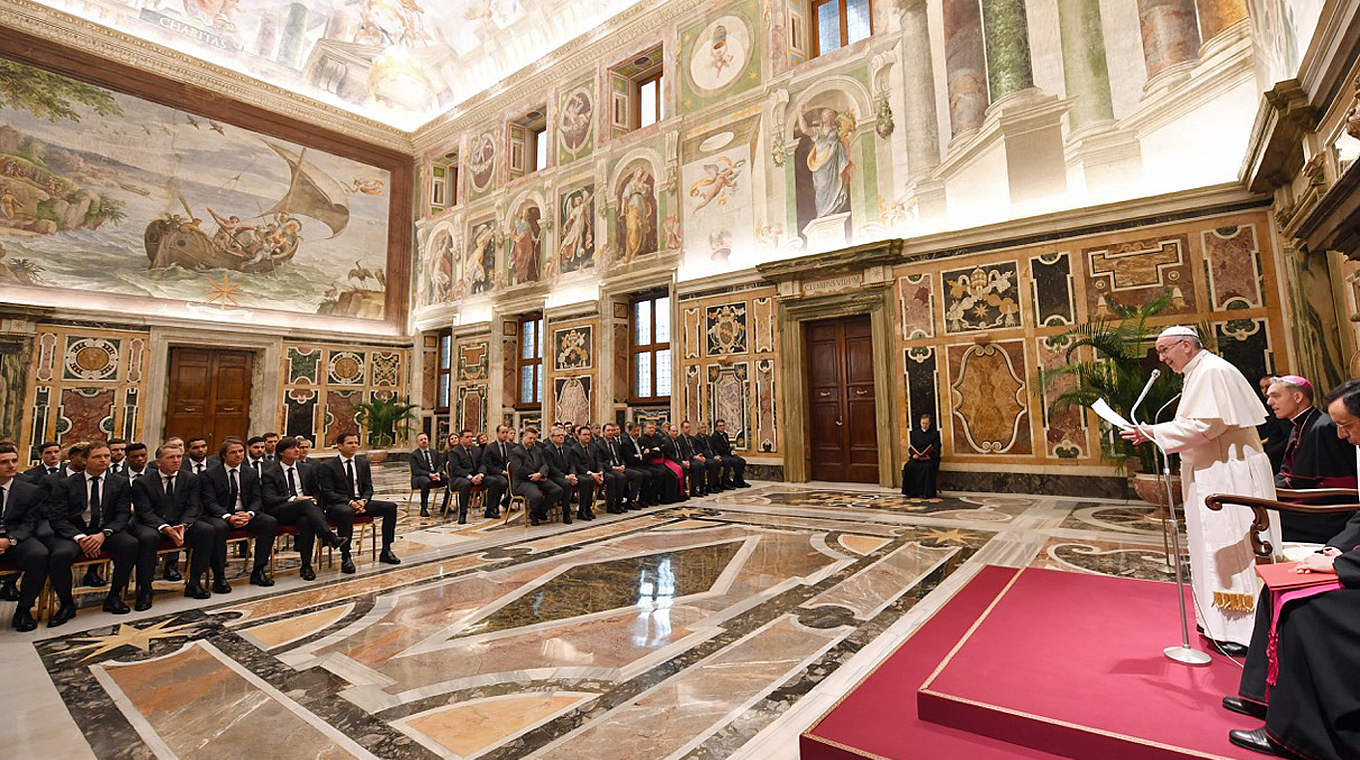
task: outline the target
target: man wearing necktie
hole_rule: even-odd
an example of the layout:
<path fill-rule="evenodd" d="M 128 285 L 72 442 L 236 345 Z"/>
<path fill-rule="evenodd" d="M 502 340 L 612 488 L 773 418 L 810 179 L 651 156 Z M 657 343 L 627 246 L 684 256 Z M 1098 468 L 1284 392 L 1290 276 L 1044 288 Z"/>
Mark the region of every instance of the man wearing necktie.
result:
<path fill-rule="evenodd" d="M 46 478 L 59 473 L 61 462 L 61 444 L 50 441 L 43 443 L 40 447 L 40 464 L 25 471 L 20 477 L 35 485 L 43 485 Z"/>
<path fill-rule="evenodd" d="M 597 458 L 601 465 L 606 494 L 607 512 L 616 514 L 625 512 L 628 504 L 637 503 L 639 493 L 647 478 L 643 472 L 627 469 L 619 436 L 619 426 L 613 422 L 603 425 L 601 438 L 594 442 Z"/>
<path fill-rule="evenodd" d="M 428 504 L 430 489 L 435 488 L 443 488 L 446 484 L 443 474 L 444 461 L 439 452 L 431 450 L 429 436 L 422 432 L 417 437 L 417 447 L 412 451 L 409 463 L 412 489 L 420 489 L 421 499 L 420 517 L 429 517 Z M 449 500 L 449 494 L 445 492 L 442 511 L 447 512 Z"/>
<path fill-rule="evenodd" d="M 510 450 L 511 461 L 510 468 L 513 478 L 513 487 L 516 494 L 524 497 L 531 524 L 538 525 L 547 519 L 551 505 L 561 503 L 565 506 L 566 495 L 553 479 L 553 473 L 561 474 L 551 463 L 543 446 L 537 443 L 538 429 L 530 426 L 524 429 L 521 445 Z"/>
<path fill-rule="evenodd" d="M 111 457 L 106 443 L 97 442 L 90 446 L 84 471 L 54 480 L 48 506 L 49 519 L 55 535 L 51 549 L 54 558 L 49 576 L 60 605 L 49 625 L 59 625 L 75 617 L 76 608 L 71 592 L 69 560 L 63 573 L 55 557 L 68 555 L 73 558 L 78 554 L 93 558 L 105 553 L 112 555 L 114 568 L 109 591 L 102 608 L 114 614 L 126 614 L 131 610 L 120 600 L 135 566 L 139 569 L 138 589 L 150 589 L 152 580 L 147 569 L 154 568 L 155 551 L 159 542 L 155 534 L 135 535 L 127 530 L 131 522 L 131 486 L 129 480 L 107 473 Z"/>
<path fill-rule="evenodd" d="M 32 614 L 32 608 L 46 582 L 51 562 L 49 547 L 38 534 L 39 523 L 45 521 L 44 511 L 45 493 L 41 487 L 16 477 L 19 459 L 17 445 L 7 442 L 0 442 L 0 557 L 18 567 L 23 573 L 22 582 L 15 598 L 17 602 L 12 621 L 14 629 L 22 632 L 34 630 L 38 625 Z M 63 559 L 68 581 L 70 577 L 70 562 L 75 556 L 71 555 Z"/>
<path fill-rule="evenodd" d="M 219 451 L 219 464 L 206 472 L 199 482 L 204 518 L 215 529 L 213 556 L 210 565 L 214 577 L 212 593 L 229 593 L 231 589 L 225 578 L 226 538 L 231 531 L 244 530 L 254 534 L 254 561 L 249 583 L 260 586 L 272 586 L 275 582 L 266 574 L 278 525 L 278 521 L 264 510 L 261 483 L 253 468 L 244 464 L 245 448 L 239 438 L 227 437 Z M 265 468 L 261 461 L 260 470 Z"/>
<path fill-rule="evenodd" d="M 168 544 L 175 547 L 186 547 L 191 550 L 189 576 L 184 592 L 186 598 L 207 599 L 211 594 L 200 585 L 213 553 L 214 527 L 203 519 L 197 478 L 182 468 L 183 451 L 176 446 L 162 445 L 156 449 L 155 467 L 131 483 L 135 519 L 134 528 L 140 533 L 150 532 L 160 544 Z M 148 584 L 146 591 L 148 607 L 150 602 L 150 588 Z M 139 603 L 143 589 L 139 583 Z M 154 573 L 154 556 L 150 570 Z"/>
<path fill-rule="evenodd" d="M 486 506 L 483 516 L 494 517 L 495 505 L 501 497 L 498 484 L 492 482 L 482 470 L 481 452 L 475 447 L 472 430 L 462 430 L 456 443 L 448 452 L 446 465 L 449 477 L 450 489 L 458 494 L 459 504 L 459 524 L 467 523 L 467 511 L 471 496 L 471 488 L 483 486 L 486 490 Z"/>
<path fill-rule="evenodd" d="M 208 441 L 202 437 L 194 437 L 187 440 L 186 457 L 182 467 L 198 478 L 215 464 L 214 458 L 208 456 Z"/>
<path fill-rule="evenodd" d="M 126 459 L 126 455 L 127 441 L 122 438 L 110 438 L 108 442 L 111 452 L 111 459 L 110 472 L 114 474 L 125 475 L 127 470 Z"/>
<path fill-rule="evenodd" d="M 267 463 L 272 463 L 277 461 L 276 452 L 276 446 L 280 439 L 279 433 L 273 432 L 268 432 L 263 435 L 264 449 L 263 459 Z"/>
<path fill-rule="evenodd" d="M 299 439 L 284 437 L 278 443 L 275 450 L 277 461 L 265 470 L 263 486 L 264 509 L 277 520 L 280 525 L 296 525 L 298 529 L 294 544 L 300 556 L 300 579 L 307 581 L 315 580 L 316 576 L 312 563 L 314 541 L 319 537 L 323 545 L 329 547 L 341 547 L 341 539 L 330 529 L 318 500 L 315 483 L 301 465 Z"/>
<path fill-rule="evenodd" d="M 267 464 L 265 459 L 266 439 L 262 436 L 251 436 L 246 443 L 246 457 L 244 466 L 248 468 L 257 478 L 262 478 L 264 469 Z"/>
<path fill-rule="evenodd" d="M 489 442 L 483 451 L 481 463 L 482 471 L 486 476 L 486 481 L 489 491 L 495 486 L 502 495 L 501 507 L 508 508 L 511 495 L 508 467 L 512 453 L 517 446 L 510 441 L 510 428 L 504 424 L 496 426 L 496 439 Z M 493 502 L 487 501 L 487 517 L 498 517 L 499 512 Z"/>
<path fill-rule="evenodd" d="M 147 465 L 149 458 L 149 451 L 145 443 L 134 442 L 127 445 L 126 461 L 127 467 L 124 475 L 130 480 L 134 480 L 146 472 Z"/>
<path fill-rule="evenodd" d="M 379 561 L 388 564 L 401 564 L 391 547 L 394 540 L 397 517 L 397 506 L 394 502 L 373 500 L 373 488 L 371 468 L 366 459 L 357 455 L 359 444 L 359 434 L 346 432 L 337 436 L 336 447 L 341 455 L 316 465 L 315 477 L 325 513 L 337 526 L 337 532 L 341 539 L 341 572 L 351 574 L 357 571 L 350 553 L 354 518 L 361 515 L 372 515 L 375 521 L 381 519 L 382 543 Z"/>

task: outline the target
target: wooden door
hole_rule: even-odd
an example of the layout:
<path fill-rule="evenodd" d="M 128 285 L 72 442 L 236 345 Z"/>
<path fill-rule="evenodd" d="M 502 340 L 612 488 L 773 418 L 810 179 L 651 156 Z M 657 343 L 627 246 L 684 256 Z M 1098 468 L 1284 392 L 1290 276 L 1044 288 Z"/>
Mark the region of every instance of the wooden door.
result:
<path fill-rule="evenodd" d="M 189 348 L 172 348 L 170 354 L 169 396 L 166 424 L 166 436 L 187 438 L 201 435 L 208 440 L 210 450 L 215 450 L 226 436 L 246 438 L 248 431 L 253 356 L 251 352 Z"/>
<path fill-rule="evenodd" d="M 810 477 L 814 480 L 868 482 L 878 482 L 879 476 L 871 325 L 867 314 L 806 323 L 804 350 L 808 391 Z"/>

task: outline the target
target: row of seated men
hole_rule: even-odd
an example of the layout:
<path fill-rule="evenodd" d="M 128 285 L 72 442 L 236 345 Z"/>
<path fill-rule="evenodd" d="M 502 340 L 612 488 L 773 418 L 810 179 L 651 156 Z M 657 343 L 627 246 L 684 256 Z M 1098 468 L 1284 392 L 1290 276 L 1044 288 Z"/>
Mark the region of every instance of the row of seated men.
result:
<path fill-rule="evenodd" d="M 249 583 L 262 586 L 274 585 L 267 568 L 280 525 L 295 526 L 303 580 L 315 580 L 311 554 L 315 540 L 341 551 L 341 572 L 355 573 L 351 544 L 355 519 L 366 514 L 382 521 L 381 563 L 400 564 L 391 547 L 395 537 L 397 505 L 374 499 L 370 464 L 358 454 L 358 435 L 348 433 L 337 436 L 338 458 L 305 460 L 297 439 L 282 438 L 267 452 L 264 437 L 226 438 L 216 456 L 208 456 L 206 439 L 172 439 L 156 448 L 150 463 L 144 444 L 100 441 L 71 445 L 62 463 L 60 445 L 44 444 L 41 464 L 19 475 L 16 444 L 0 441 L 0 560 L 12 562 L 22 573 L 12 625 L 23 632 L 37 627 L 31 608 L 49 580 L 59 605 L 47 625 L 57 627 L 75 617 L 72 564 L 82 557 L 112 559 L 113 571 L 103 609 L 116 615 L 130 612 L 122 600 L 130 578 L 136 574 L 135 610 L 150 609 L 158 553 L 179 547 L 191 551 L 184 594 L 197 600 L 232 591 L 225 575 L 228 533 L 242 530 L 254 537 L 254 562 Z M 163 578 L 180 580 L 176 552 L 166 559 Z M 90 572 L 86 584 L 102 585 L 103 579 Z M 114 444 L 122 449 L 116 463 L 113 454 Z"/>
<path fill-rule="evenodd" d="M 411 485 L 421 491 L 421 515 L 428 517 L 430 490 L 444 488 L 443 510 L 447 511 L 451 495 L 458 495 L 458 523 L 466 523 L 472 490 L 485 490 L 485 518 L 499 517 L 499 506 L 508 507 L 511 495 L 523 496 L 533 526 L 548 520 L 551 511 L 560 506 L 564 524 L 573 522 L 571 500 L 576 500 L 578 519 L 594 520 L 593 504 L 602 490 L 608 513 L 621 513 L 654 505 L 674 503 L 732 488 L 749 487 L 744 478 L 746 460 L 733 453 L 724 420 L 718 419 L 713 434 L 702 423 L 695 434 L 688 419 L 679 425 L 665 423 L 659 433 L 655 422 L 628 423 L 624 433 L 615 422 L 602 425 L 552 425 L 547 442 L 540 441 L 538 428 L 526 427 L 516 443 L 512 427 L 498 425 L 495 439 L 477 443 L 470 429 L 451 436 L 444 450 L 432 450 L 428 436 L 420 433 L 410 459 Z"/>

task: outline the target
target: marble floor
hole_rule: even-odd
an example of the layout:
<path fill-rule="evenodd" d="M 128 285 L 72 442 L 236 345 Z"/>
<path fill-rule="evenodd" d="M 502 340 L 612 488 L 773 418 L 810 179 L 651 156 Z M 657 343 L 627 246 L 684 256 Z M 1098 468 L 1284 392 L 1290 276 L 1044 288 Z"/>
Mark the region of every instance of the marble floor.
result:
<path fill-rule="evenodd" d="M 948 494 L 937 500 L 911 500 L 868 485 L 756 483 L 755 487 L 627 515 L 530 528 L 479 519 L 465 526 L 404 516 L 397 551 L 405 561 L 397 568 L 364 561 L 354 577 L 324 569 L 312 584 L 281 568 L 277 586 L 264 590 L 238 582 L 233 593 L 194 603 L 166 583 L 151 612 L 115 618 L 91 607 L 57 633 L 41 627 L 30 635 L 1 630 L 0 744 L 8 757 L 93 758 L 320 758 L 792 758 L 797 756 L 797 735 L 987 563 L 1170 580 L 1160 523 L 1138 504 L 1017 495 Z M 378 468 L 379 493 L 405 502 L 404 466 Z M 0 614 L 7 622 L 12 605 L 0 602 Z"/>

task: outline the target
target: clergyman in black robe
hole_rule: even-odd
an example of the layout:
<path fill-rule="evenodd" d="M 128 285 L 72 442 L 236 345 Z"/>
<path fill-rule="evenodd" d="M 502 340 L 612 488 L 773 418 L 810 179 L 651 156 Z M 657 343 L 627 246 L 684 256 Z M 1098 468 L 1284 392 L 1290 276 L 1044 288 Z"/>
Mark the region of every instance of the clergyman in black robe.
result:
<path fill-rule="evenodd" d="M 1285 754 L 1280 748 L 1311 760 L 1352 760 L 1360 756 L 1360 703 L 1360 655 L 1360 513 L 1320 551 L 1302 560 L 1299 565 L 1312 570 L 1336 572 L 1341 587 L 1285 603 L 1276 626 L 1276 671 L 1274 685 L 1267 684 L 1270 674 L 1269 638 L 1271 633 L 1274 601 L 1270 588 L 1264 588 L 1257 604 L 1255 625 L 1239 689 L 1240 696 L 1223 699 L 1225 708 L 1266 721 L 1262 728 L 1230 731 L 1232 743 L 1269 754 Z M 1349 380 L 1330 393 L 1327 410 L 1340 432 L 1351 445 L 1360 445 L 1360 379 Z"/>
<path fill-rule="evenodd" d="M 1277 470 L 1276 487 L 1285 489 L 1356 488 L 1357 479 L 1355 447 L 1338 437 L 1335 423 L 1327 413 L 1313 405 L 1312 385 L 1305 379 L 1297 376 L 1282 376 L 1268 390 L 1268 399 L 1276 417 L 1288 420 L 1290 432 L 1282 463 Z M 1305 515 L 1294 513 L 1281 513 L 1283 540 L 1322 544 L 1343 530 L 1351 514 Z M 1331 500 L 1314 500 L 1309 503 L 1354 503 L 1354 498 L 1343 497 Z"/>
<path fill-rule="evenodd" d="M 1282 464 L 1285 450 L 1290 436 L 1291 427 L 1287 419 L 1281 419 L 1271 413 L 1264 422 L 1257 426 L 1257 432 L 1262 441 L 1263 448 L 1271 462 L 1273 472 L 1278 473 Z M 1263 403 L 1269 407 L 1268 398 L 1268 388 L 1277 379 L 1273 376 L 1268 375 L 1260 378 L 1259 385 Z"/>
<path fill-rule="evenodd" d="M 909 446 L 907 460 L 903 468 L 902 479 L 903 483 L 902 492 L 904 496 L 911 498 L 935 498 L 937 494 L 936 486 L 940 462 L 941 438 L 939 431 L 933 427 L 933 420 L 931 414 L 921 414 L 919 420 L 919 425 L 909 433 Z"/>

